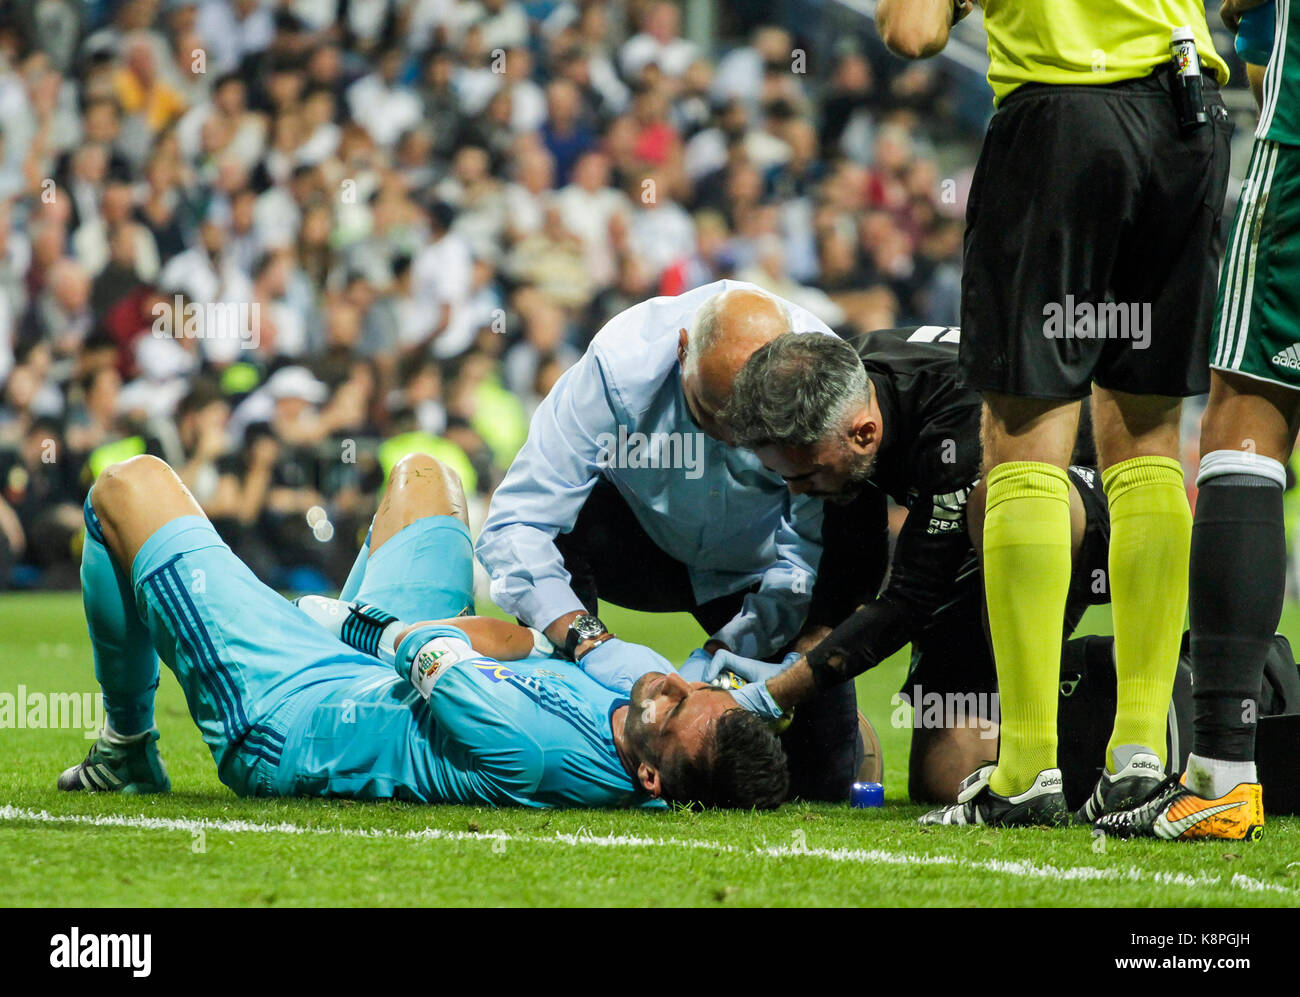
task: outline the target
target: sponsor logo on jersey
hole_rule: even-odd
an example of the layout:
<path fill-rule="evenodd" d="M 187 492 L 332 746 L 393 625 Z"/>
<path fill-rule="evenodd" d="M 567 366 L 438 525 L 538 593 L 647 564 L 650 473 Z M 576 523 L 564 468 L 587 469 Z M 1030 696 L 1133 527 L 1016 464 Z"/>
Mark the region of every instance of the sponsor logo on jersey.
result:
<path fill-rule="evenodd" d="M 933 496 L 931 516 L 926 532 L 931 535 L 943 534 L 964 529 L 964 513 L 967 500 L 974 487 L 974 484 L 952 492 Z"/>
<path fill-rule="evenodd" d="M 516 673 L 497 662 L 482 660 L 473 662 L 473 666 L 493 682 L 499 682 L 516 677 Z"/>
<path fill-rule="evenodd" d="M 1294 344 L 1276 354 L 1271 358 L 1271 362 L 1275 365 L 1293 370 L 1300 369 L 1300 344 Z"/>
<path fill-rule="evenodd" d="M 908 342 L 916 342 L 931 343 L 935 342 L 946 343 L 956 343 L 960 341 L 960 329 L 957 327 L 928 325 L 919 327 L 908 336 Z"/>

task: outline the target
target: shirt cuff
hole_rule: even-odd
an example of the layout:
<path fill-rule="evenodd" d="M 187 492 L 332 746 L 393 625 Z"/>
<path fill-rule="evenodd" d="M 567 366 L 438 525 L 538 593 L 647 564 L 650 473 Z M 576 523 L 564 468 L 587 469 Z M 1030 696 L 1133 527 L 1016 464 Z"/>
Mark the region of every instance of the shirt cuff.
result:
<path fill-rule="evenodd" d="M 576 611 L 586 612 L 586 608 L 564 580 L 554 578 L 539 580 L 525 591 L 512 607 L 505 604 L 494 590 L 493 597 L 503 609 L 516 615 L 528 625 L 543 630 L 558 618 Z"/>

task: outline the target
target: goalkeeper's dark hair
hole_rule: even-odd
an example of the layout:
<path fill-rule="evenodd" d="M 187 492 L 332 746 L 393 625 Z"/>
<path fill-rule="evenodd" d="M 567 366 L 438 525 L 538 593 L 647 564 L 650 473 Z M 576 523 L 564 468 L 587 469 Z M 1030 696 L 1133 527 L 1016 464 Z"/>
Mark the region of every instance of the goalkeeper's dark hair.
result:
<path fill-rule="evenodd" d="M 678 764 L 663 773 L 664 798 L 668 802 L 734 809 L 776 809 L 786 800 L 789 787 L 788 764 L 782 745 L 765 720 L 753 713 L 737 708 L 722 713 L 715 723 L 713 733 L 703 758 L 693 763 Z"/>
<path fill-rule="evenodd" d="M 851 345 L 838 337 L 811 333 L 784 333 L 753 352 L 733 382 L 731 397 L 718 418 L 731 429 L 735 443 L 750 450 L 766 446 L 808 446 L 826 439 L 840 424 L 851 408 L 869 403 L 871 396 L 871 385 L 859 355 Z"/>

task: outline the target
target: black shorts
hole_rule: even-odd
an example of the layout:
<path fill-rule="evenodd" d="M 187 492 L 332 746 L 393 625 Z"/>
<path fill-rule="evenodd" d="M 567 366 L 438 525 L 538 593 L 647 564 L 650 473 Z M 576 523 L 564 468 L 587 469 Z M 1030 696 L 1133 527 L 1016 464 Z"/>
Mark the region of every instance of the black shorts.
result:
<path fill-rule="evenodd" d="M 962 287 L 960 361 L 965 384 L 980 391 L 1068 401 L 1089 395 L 1091 384 L 1128 393 L 1187 397 L 1208 391 L 1208 344 L 1222 244 L 1222 217 L 1228 177 L 1231 124 L 1214 83 L 1206 77 L 1205 94 L 1210 123 L 1185 137 L 1180 134 L 1170 90 L 1170 74 L 1164 67 L 1143 78 L 1103 86 L 1024 84 L 1006 97 L 990 123 L 974 175 L 967 208 Z"/>
<path fill-rule="evenodd" d="M 997 690 L 997 676 L 993 655 L 984 627 L 982 578 L 973 551 L 970 562 L 962 568 L 949 599 L 913 642 L 910 669 L 900 692 L 902 698 L 915 706 L 915 694 L 986 694 L 978 702 L 990 702 L 985 696 Z M 1079 552 L 1074 564 L 1067 599 L 1063 633 L 1067 639 L 1075 630 L 1088 606 L 1109 603 L 1108 558 L 1110 523 L 1100 474 L 1095 468 L 1071 466 L 1067 472 L 1082 501 L 1085 512 L 1085 528 Z"/>

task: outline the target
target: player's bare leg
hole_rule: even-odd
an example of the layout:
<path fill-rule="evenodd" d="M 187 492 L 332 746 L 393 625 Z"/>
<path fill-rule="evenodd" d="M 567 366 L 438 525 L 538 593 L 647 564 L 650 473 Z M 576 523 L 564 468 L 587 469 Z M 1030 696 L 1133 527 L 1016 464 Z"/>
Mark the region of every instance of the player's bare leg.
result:
<path fill-rule="evenodd" d="M 413 453 L 401 458 L 391 473 L 368 539 L 369 551 L 376 551 L 405 528 L 427 517 L 452 516 L 468 526 L 467 504 L 461 480 L 454 470 L 426 453 Z M 337 636 L 365 650 L 376 652 L 385 660 L 396 654 L 396 647 L 415 628 L 448 621 L 424 620 L 399 621 L 381 609 L 360 606 L 348 598 L 334 599 L 312 595 L 297 599 L 295 604 L 317 622 Z M 526 628 L 487 617 L 458 616 L 453 624 L 469 635 L 475 647 L 499 660 L 520 660 L 535 651 L 535 634 Z M 344 636 L 343 620 L 353 617 L 353 625 Z"/>
<path fill-rule="evenodd" d="M 140 455 L 110 466 L 101 473 L 92 490 L 91 501 L 103 530 L 106 544 L 123 570 L 129 572 L 136 555 L 150 536 L 167 523 L 182 516 L 191 515 L 204 516 L 203 510 L 175 472 L 164 461 L 149 455 Z"/>

